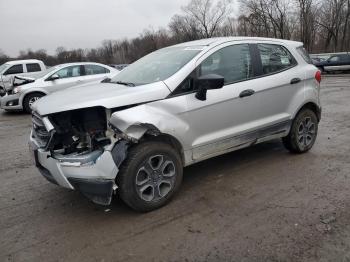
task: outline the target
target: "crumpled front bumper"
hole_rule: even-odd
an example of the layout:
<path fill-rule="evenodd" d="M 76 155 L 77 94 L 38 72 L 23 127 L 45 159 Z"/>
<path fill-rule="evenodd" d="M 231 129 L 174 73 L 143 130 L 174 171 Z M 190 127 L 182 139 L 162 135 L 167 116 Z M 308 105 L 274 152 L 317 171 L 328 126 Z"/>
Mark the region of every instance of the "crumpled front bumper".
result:
<path fill-rule="evenodd" d="M 88 154 L 79 157 L 73 156 L 51 155 L 51 153 L 39 147 L 38 145 L 31 135 L 29 144 L 32 155 L 33 154 L 36 167 L 37 167 L 42 175 L 48 180 L 53 183 L 66 188 L 80 191 L 84 195 L 97 204 L 105 205 L 109 205 L 112 198 L 113 190 L 116 189 L 115 178 L 119 170 L 116 164 L 111 151 L 92 152 L 93 156 Z"/>

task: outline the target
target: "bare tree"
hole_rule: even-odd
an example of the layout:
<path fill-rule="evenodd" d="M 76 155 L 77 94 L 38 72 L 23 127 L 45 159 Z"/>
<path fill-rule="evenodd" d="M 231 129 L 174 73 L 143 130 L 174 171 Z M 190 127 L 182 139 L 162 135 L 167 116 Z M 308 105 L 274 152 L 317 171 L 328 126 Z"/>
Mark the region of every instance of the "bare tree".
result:
<path fill-rule="evenodd" d="M 209 38 L 219 34 L 220 27 L 230 14 L 232 10 L 232 0 L 224 0 L 216 1 L 216 3 L 212 0 L 191 0 L 187 6 L 182 7 L 182 10 L 185 14 L 182 20 L 185 21 L 189 21 L 192 27 L 195 25 L 201 37 Z M 176 20 L 181 21 L 178 16 Z"/>

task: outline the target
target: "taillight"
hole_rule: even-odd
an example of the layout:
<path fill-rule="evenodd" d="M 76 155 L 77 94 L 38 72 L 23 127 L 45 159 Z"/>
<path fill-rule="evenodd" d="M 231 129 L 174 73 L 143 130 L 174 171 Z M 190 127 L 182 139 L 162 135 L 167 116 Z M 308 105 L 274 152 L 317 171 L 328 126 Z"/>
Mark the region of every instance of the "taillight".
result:
<path fill-rule="evenodd" d="M 321 75 L 321 71 L 317 71 L 315 74 L 315 78 L 318 83 L 320 83 L 322 78 Z"/>

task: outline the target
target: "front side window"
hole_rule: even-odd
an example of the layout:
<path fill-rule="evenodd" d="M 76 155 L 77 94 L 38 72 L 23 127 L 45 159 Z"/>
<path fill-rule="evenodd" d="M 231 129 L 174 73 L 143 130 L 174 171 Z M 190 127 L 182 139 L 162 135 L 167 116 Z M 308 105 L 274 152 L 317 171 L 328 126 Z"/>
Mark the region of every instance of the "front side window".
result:
<path fill-rule="evenodd" d="M 253 70 L 250 53 L 249 46 L 248 44 L 238 44 L 223 48 L 211 55 L 203 61 L 199 67 L 199 76 L 203 76 L 209 74 L 215 74 L 220 75 L 224 77 L 225 84 L 246 80 L 253 77 Z"/>
<path fill-rule="evenodd" d="M 4 74 L 4 75 L 17 74 L 23 73 L 23 65 L 21 64 L 17 65 L 15 65 L 10 67 Z"/>
<path fill-rule="evenodd" d="M 60 80 L 61 78 L 65 78 L 76 77 L 81 76 L 81 69 L 80 65 L 76 65 L 78 66 L 70 66 L 62 69 L 55 73 L 59 76 Z"/>
<path fill-rule="evenodd" d="M 91 75 L 100 74 L 104 74 L 109 73 L 109 70 L 101 66 L 97 65 L 89 64 L 91 65 L 84 65 L 85 71 L 85 75 Z"/>
<path fill-rule="evenodd" d="M 247 80 L 253 77 L 253 67 L 251 61 L 249 46 L 248 44 L 239 44 L 225 47 L 217 51 L 208 57 L 176 88 L 172 95 L 179 95 L 183 94 L 190 93 L 197 90 L 198 88 L 195 83 L 195 79 L 198 77 L 210 74 L 216 74 L 224 77 L 225 84 L 228 84 L 241 81 Z"/>
<path fill-rule="evenodd" d="M 294 58 L 287 49 L 279 45 L 271 44 L 258 44 L 258 47 L 262 64 L 263 73 L 265 74 L 269 74 L 274 73 L 285 70 L 294 66 L 298 63 L 296 61 Z"/>
<path fill-rule="evenodd" d="M 334 62 L 338 62 L 340 60 L 339 56 L 334 56 L 330 58 L 329 61 Z"/>
<path fill-rule="evenodd" d="M 41 71 L 40 65 L 36 63 L 32 63 L 30 64 L 26 64 L 27 70 L 27 72 L 36 72 Z"/>

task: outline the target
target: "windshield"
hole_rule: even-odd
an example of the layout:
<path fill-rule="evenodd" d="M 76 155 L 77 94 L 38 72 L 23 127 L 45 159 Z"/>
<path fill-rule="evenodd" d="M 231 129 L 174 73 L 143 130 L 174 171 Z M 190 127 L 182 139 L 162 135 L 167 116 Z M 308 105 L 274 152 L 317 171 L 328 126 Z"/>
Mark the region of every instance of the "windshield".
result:
<path fill-rule="evenodd" d="M 6 64 L 2 64 L 1 66 L 0 64 L 0 73 L 1 73 L 10 65 Z"/>
<path fill-rule="evenodd" d="M 128 84 L 132 86 L 152 83 L 165 80 L 171 76 L 179 70 L 185 65 L 199 53 L 203 50 L 203 47 L 169 47 L 154 52 L 142 58 L 124 69 L 116 76 L 112 79 L 111 83 L 119 83 Z"/>

